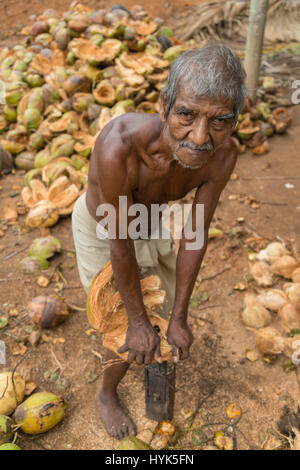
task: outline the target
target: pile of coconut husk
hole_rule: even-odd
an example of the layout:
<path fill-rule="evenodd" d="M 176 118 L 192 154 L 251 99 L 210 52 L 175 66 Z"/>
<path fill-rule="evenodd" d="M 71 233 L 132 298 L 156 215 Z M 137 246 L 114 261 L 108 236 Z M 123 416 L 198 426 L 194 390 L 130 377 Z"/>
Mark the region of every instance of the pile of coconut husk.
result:
<path fill-rule="evenodd" d="M 249 17 L 250 0 L 215 0 L 206 2 L 200 5 L 185 9 L 183 13 L 179 14 L 174 24 L 174 32 L 180 39 L 184 41 L 192 38 L 198 41 L 202 41 L 212 37 L 218 40 L 227 39 L 238 39 L 245 40 L 247 36 L 247 29 Z M 271 43 L 275 43 L 279 41 L 286 42 L 300 41 L 300 30 L 299 26 L 300 16 L 300 4 L 298 0 L 269 0 L 268 12 L 264 38 L 265 44 Z"/>
<path fill-rule="evenodd" d="M 26 172 L 22 194 L 24 202 L 30 211 L 26 221 L 29 226 L 49 227 L 57 222 L 60 216 L 70 214 L 77 198 L 86 190 L 89 158 L 99 133 L 110 120 L 130 111 L 157 113 L 159 109 L 158 101 L 160 90 L 166 85 L 170 64 L 180 53 L 196 45 L 194 40 L 184 44 L 174 36 L 171 29 L 162 25 L 162 19 L 150 17 L 142 7 L 136 6 L 129 10 L 118 5 L 108 11 L 104 9 L 94 11 L 74 1 L 68 11 L 61 16 L 55 10 L 47 10 L 31 25 L 23 29 L 24 41 L 20 44 L 0 51 L 0 80 L 4 85 L 5 102 L 0 107 L 0 171 L 8 171 L 14 166 Z M 268 151 L 267 138 L 275 133 L 284 133 L 291 122 L 291 116 L 282 106 L 290 105 L 281 96 L 282 91 L 271 77 L 265 77 L 258 105 L 254 107 L 247 105 L 240 116 L 236 134 L 238 146 L 242 152 L 248 146 L 256 154 L 262 154 Z"/>
<path fill-rule="evenodd" d="M 250 254 L 250 273 L 256 285 L 255 291 L 245 294 L 242 315 L 243 323 L 255 331 L 257 348 L 265 355 L 274 356 L 284 354 L 291 359 L 298 354 L 300 334 L 300 263 L 281 242 L 273 242 L 257 254 Z M 286 280 L 280 288 L 275 285 L 281 280 Z"/>

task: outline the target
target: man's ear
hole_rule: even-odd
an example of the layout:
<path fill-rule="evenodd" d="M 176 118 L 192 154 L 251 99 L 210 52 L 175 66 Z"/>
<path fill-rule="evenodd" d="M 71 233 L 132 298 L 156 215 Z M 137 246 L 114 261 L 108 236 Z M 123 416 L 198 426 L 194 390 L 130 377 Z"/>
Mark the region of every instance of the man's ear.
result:
<path fill-rule="evenodd" d="M 159 98 L 160 117 L 160 120 L 163 122 L 167 121 L 166 120 L 166 105 L 164 95 L 161 91 Z"/>

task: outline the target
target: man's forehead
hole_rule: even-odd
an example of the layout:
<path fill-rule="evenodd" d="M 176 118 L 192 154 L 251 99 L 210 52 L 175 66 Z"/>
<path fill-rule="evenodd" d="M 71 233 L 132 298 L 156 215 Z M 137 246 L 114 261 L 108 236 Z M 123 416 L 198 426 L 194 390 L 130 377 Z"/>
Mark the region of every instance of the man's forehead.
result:
<path fill-rule="evenodd" d="M 213 112 L 224 111 L 228 112 L 232 112 L 235 103 L 231 99 L 222 97 L 216 99 L 208 97 L 207 95 L 195 96 L 194 92 L 187 86 L 189 85 L 184 86 L 179 84 L 178 86 L 176 99 L 174 105 L 175 106 L 182 106 L 189 107 L 192 109 L 200 107 L 202 108 L 204 107 Z"/>

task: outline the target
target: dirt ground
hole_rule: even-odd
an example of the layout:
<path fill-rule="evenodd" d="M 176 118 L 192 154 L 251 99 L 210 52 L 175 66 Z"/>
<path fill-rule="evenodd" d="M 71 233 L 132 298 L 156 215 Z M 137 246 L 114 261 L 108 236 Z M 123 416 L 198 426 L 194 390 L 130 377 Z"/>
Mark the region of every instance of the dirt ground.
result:
<path fill-rule="evenodd" d="M 191 304 L 189 320 L 195 339 L 189 360 L 179 363 L 177 370 L 176 394 L 174 422 L 182 427 L 188 409 L 192 410 L 203 400 L 193 426 L 211 423 L 228 422 L 225 411 L 230 402 L 238 404 L 243 411 L 237 436 L 238 449 L 261 448 L 264 440 L 275 432 L 276 424 L 286 404 L 294 411 L 299 401 L 299 389 L 296 371 L 283 370 L 288 358 L 281 356 L 270 363 L 264 361 L 260 353 L 254 363 L 245 358 L 246 349 L 256 350 L 255 336 L 241 321 L 241 308 L 245 292 L 233 288 L 238 283 L 244 283 L 247 292 L 255 288 L 254 282 L 249 279 L 248 253 L 265 246 L 271 241 L 282 240 L 290 248 L 295 241 L 299 254 L 300 168 L 299 154 L 300 138 L 300 106 L 293 106 L 293 124 L 286 135 L 273 137 L 270 141 L 270 152 L 263 156 L 254 156 L 248 151 L 240 156 L 234 172 L 236 177 L 229 182 L 223 192 L 213 220 L 213 226 L 221 228 L 225 234 L 223 238 L 211 240 L 199 275 L 198 296 Z M 15 224 L 5 224 L 1 213 L 0 221 L 0 315 L 8 315 L 9 323 L 0 333 L 0 338 L 6 342 L 8 366 L 12 368 L 24 357 L 17 370 L 27 379 L 37 383 L 37 391 L 51 391 L 65 398 L 68 404 L 67 414 L 63 421 L 48 433 L 32 438 L 19 434 L 18 443 L 22 449 L 117 449 L 118 441 L 107 435 L 100 420 L 95 401 L 95 395 L 103 370 L 100 334 L 90 330 L 85 311 L 85 294 L 81 286 L 76 268 L 70 218 L 63 218 L 50 232 L 62 241 L 63 252 L 52 260 L 50 268 L 43 273 L 50 278 L 58 265 L 62 276 L 45 288 L 36 285 L 37 275 L 23 275 L 18 265 L 25 256 L 31 241 L 41 235 L 39 229 L 27 231 L 25 225 L 25 215 L 19 215 Z M 34 296 L 58 294 L 74 307 L 67 322 L 53 329 L 45 331 L 44 340 L 34 349 L 27 342 L 25 355 L 23 344 L 31 330 L 31 324 L 26 313 L 26 305 Z M 139 431 L 154 427 L 156 423 L 146 418 L 144 394 L 144 367 L 133 365 L 118 389 L 122 402 L 136 423 Z M 5 41 L 19 27 L 18 22 L 24 25 L 31 14 L 43 11 L 44 5 L 40 0 L 27 0 L 26 7 L 20 2 L 1 2 L 0 14 L 7 19 L 2 24 L 0 39 Z M 17 207 L 22 200 L 20 193 L 23 186 L 23 173 L 18 171 L 0 179 L 0 208 Z M 146 7 L 153 15 L 166 17 L 175 9 L 184 6 L 179 0 L 164 3 L 154 0 Z M 59 390 L 55 382 L 45 378 L 45 372 L 56 368 L 59 378 L 66 379 L 67 389 Z M 200 449 L 199 445 L 188 435 L 177 444 L 179 449 Z M 94 8 L 115 3 L 109 0 L 82 2 Z M 64 12 L 69 2 L 52 0 L 50 6 Z M 257 208 L 251 207 L 244 196 L 250 196 L 257 201 Z M 237 235 L 232 227 L 242 227 L 242 233 Z M 122 4 L 129 6 L 137 2 L 123 0 Z M 210 427 L 210 435 L 222 425 Z M 246 220 L 242 225 L 237 220 L 240 216 Z M 199 0 L 191 0 L 185 4 L 199 3 Z M 275 286 L 281 286 L 284 282 L 279 280 Z M 183 201 L 192 199 L 191 193 Z M 242 196 L 235 199 L 231 195 Z"/>

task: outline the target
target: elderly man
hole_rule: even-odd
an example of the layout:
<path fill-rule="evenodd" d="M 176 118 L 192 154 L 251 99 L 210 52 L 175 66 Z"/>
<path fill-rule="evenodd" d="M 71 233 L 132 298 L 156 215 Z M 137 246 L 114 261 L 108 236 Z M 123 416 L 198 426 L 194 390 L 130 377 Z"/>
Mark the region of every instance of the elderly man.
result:
<path fill-rule="evenodd" d="M 107 261 L 111 260 L 116 286 L 120 293 L 126 309 L 129 323 L 125 344 L 119 349 L 120 354 L 128 351 L 128 362 L 110 361 L 117 357 L 113 352 L 107 351 L 106 359 L 112 366 L 105 368 L 102 385 L 98 393 L 98 398 L 101 418 L 108 432 L 115 437 L 121 438 L 136 433 L 135 425 L 120 405 L 117 393 L 117 386 L 134 360 L 138 364 L 150 364 L 153 358 L 161 362 L 159 336 L 148 320 L 140 287 L 140 279 L 146 274 L 154 272 L 160 276 L 163 287 L 166 291 L 171 313 L 167 335 L 167 341 L 172 347 L 174 361 L 187 358 L 193 337 L 187 322 L 189 300 L 207 247 L 208 229 L 220 196 L 236 164 L 237 148 L 230 137 L 245 99 L 245 73 L 238 56 L 223 44 L 212 42 L 203 47 L 186 51 L 177 58 L 171 66 L 167 86 L 161 91 L 160 106 L 160 115 L 131 113 L 123 115 L 109 122 L 99 135 L 91 158 L 87 193 L 79 198 L 73 212 L 73 230 L 79 274 L 87 293 L 92 280 Z M 183 233 L 176 258 L 172 240 L 146 238 L 134 240 L 129 236 L 119 237 L 119 225 L 128 234 L 129 217 L 126 223 L 120 222 L 119 197 L 126 196 L 128 207 L 135 203 L 143 203 L 149 210 L 152 204 L 160 204 L 180 199 L 196 187 L 191 213 L 192 226 L 196 231 L 204 230 L 204 245 L 197 249 L 186 249 L 187 239 Z M 116 210 L 116 236 L 110 239 L 103 227 L 97 224 L 103 217 L 98 215 L 97 208 L 102 204 L 111 204 Z M 204 227 L 197 226 L 196 213 L 197 204 L 204 204 Z"/>

